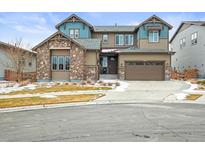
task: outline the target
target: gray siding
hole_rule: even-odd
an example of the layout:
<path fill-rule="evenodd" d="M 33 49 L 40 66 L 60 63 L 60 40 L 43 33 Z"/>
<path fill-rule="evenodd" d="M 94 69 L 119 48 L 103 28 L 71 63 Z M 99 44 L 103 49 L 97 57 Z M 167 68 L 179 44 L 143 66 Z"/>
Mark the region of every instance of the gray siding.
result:
<path fill-rule="evenodd" d="M 11 69 L 15 68 L 12 66 L 14 66 L 11 60 L 8 55 L 8 54 L 4 49 L 0 48 L 0 80 L 3 80 L 4 78 L 4 70 L 7 69 Z M 30 57 L 26 59 L 25 64 L 24 72 L 35 72 L 36 70 L 36 58 L 34 57 Z M 33 63 L 32 64 L 32 66 L 29 66 L 29 62 Z"/>
<path fill-rule="evenodd" d="M 175 38 L 172 42 L 171 44 L 171 48 L 176 52 L 174 56 L 172 56 L 172 67 L 176 67 L 176 69 L 181 71 L 187 68 L 196 68 L 199 70 L 199 74 L 201 78 L 205 78 L 205 27 L 193 25 L 188 28 L 177 34 Z M 198 42 L 196 45 L 192 45 L 191 42 L 191 34 L 195 32 L 199 33 L 198 34 Z M 185 37 L 186 39 L 186 45 L 181 50 L 180 47 L 180 40 Z"/>

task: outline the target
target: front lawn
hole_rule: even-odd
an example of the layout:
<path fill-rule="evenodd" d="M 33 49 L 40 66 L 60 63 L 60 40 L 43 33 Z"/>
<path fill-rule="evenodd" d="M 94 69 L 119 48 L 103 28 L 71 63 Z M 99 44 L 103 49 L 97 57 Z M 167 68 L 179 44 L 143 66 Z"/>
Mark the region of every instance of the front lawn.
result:
<path fill-rule="evenodd" d="M 38 88 L 31 90 L 27 89 L 25 90 L 15 91 L 5 94 L 7 93 L 4 93 L 0 94 L 1 95 L 10 95 L 27 94 L 40 94 L 54 92 L 72 91 L 76 91 L 89 90 L 110 90 L 113 88 L 109 87 L 99 87 L 91 86 L 75 85 L 69 85 L 64 84 L 60 85 L 54 85 L 50 87 L 36 87 Z"/>
<path fill-rule="evenodd" d="M 190 94 L 186 96 L 186 100 L 190 100 L 193 101 L 197 99 L 203 95 L 201 94 Z"/>
<path fill-rule="evenodd" d="M 94 100 L 105 95 L 101 94 L 80 94 L 78 95 L 69 95 L 57 96 L 53 98 L 49 98 L 35 97 L 17 98 L 12 98 L 0 99 L 0 108 L 18 107 L 23 106 L 43 105 L 50 104 L 68 103 L 77 102 L 85 102 Z"/>
<path fill-rule="evenodd" d="M 198 90 L 205 90 L 205 80 L 200 80 L 202 81 L 197 81 L 198 86 Z"/>

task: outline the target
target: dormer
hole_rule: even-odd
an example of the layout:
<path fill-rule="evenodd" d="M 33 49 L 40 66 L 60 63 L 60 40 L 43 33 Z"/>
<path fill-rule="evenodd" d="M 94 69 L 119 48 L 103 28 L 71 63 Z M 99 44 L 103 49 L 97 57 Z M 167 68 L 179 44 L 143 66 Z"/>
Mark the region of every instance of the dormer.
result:
<path fill-rule="evenodd" d="M 169 30 L 172 29 L 172 26 L 160 18 L 155 15 L 152 16 L 143 22 L 138 26 L 137 37 L 138 47 L 143 48 L 153 48 L 168 49 L 169 39 Z"/>
<path fill-rule="evenodd" d="M 66 35 L 70 36 L 71 38 L 78 39 L 91 38 L 91 31 L 93 30 L 93 26 L 86 21 L 77 16 L 78 15 L 73 14 L 67 18 L 58 24 L 57 23 L 56 28 L 62 32 Z"/>

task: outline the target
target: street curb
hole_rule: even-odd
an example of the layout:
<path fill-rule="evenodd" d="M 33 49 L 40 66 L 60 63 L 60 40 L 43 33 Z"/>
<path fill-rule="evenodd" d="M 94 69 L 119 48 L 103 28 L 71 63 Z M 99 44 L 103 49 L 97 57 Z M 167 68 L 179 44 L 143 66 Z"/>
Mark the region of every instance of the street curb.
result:
<path fill-rule="evenodd" d="M 8 108 L 4 108 L 0 109 L 0 113 L 12 112 L 25 111 L 33 110 L 44 109 L 60 108 L 67 107 L 75 107 L 80 106 L 97 105 L 105 105 L 122 104 L 132 104 L 141 103 L 145 103 L 144 101 L 136 101 L 120 102 L 116 103 L 112 101 L 92 101 L 88 102 L 82 102 L 68 103 L 56 104 L 42 105 L 28 106 L 16 107 Z M 146 103 L 158 103 L 155 101 L 147 101 Z"/>
<path fill-rule="evenodd" d="M 26 111 L 32 110 L 45 109 L 59 108 L 64 107 L 80 106 L 88 105 L 92 103 L 86 102 L 78 102 L 76 103 L 67 103 L 57 104 L 43 105 L 27 106 L 20 107 L 4 108 L 0 109 L 0 113 L 11 112 Z"/>
<path fill-rule="evenodd" d="M 140 104 L 138 103 L 148 104 L 152 103 L 153 104 L 160 104 L 158 103 L 165 104 L 200 104 L 205 105 L 205 103 L 204 102 L 200 102 L 184 101 L 172 101 L 154 100 L 137 100 L 119 101 L 112 100 L 110 101 L 99 101 L 81 102 L 70 103 L 54 104 L 44 105 L 26 106 L 20 107 L 4 108 L 0 109 L 0 113 L 14 112 L 23 111 L 35 110 L 42 109 L 49 109 L 56 108 L 71 107 L 86 106 L 95 105 L 109 105 L 126 104 Z"/>

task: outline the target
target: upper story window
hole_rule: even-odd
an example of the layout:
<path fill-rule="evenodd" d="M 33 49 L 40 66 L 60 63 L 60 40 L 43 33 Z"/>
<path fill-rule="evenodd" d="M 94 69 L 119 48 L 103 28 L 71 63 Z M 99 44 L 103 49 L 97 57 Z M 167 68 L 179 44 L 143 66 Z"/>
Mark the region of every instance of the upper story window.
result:
<path fill-rule="evenodd" d="M 132 34 L 129 34 L 125 35 L 125 45 L 133 45 L 133 35 Z"/>
<path fill-rule="evenodd" d="M 79 29 L 70 29 L 69 32 L 69 36 L 72 38 L 79 38 Z"/>
<path fill-rule="evenodd" d="M 79 38 L 79 29 L 75 29 L 75 38 Z"/>
<path fill-rule="evenodd" d="M 159 31 L 149 31 L 149 42 L 159 42 Z"/>
<path fill-rule="evenodd" d="M 108 34 L 103 34 L 103 43 L 108 43 Z"/>
<path fill-rule="evenodd" d="M 191 44 L 193 45 L 197 44 L 198 34 L 197 32 L 193 33 L 191 35 Z"/>
<path fill-rule="evenodd" d="M 115 44 L 118 45 L 124 45 L 124 35 L 122 34 L 118 34 L 116 35 L 115 36 Z"/>
<path fill-rule="evenodd" d="M 182 41 L 182 46 L 185 47 L 186 43 L 186 38 L 183 38 Z"/>
<path fill-rule="evenodd" d="M 180 42 L 180 49 L 181 49 L 186 46 L 186 38 L 185 37 L 181 39 Z"/>
<path fill-rule="evenodd" d="M 180 40 L 180 49 L 182 49 L 182 48 L 183 44 L 182 46 L 183 42 L 181 38 Z"/>

